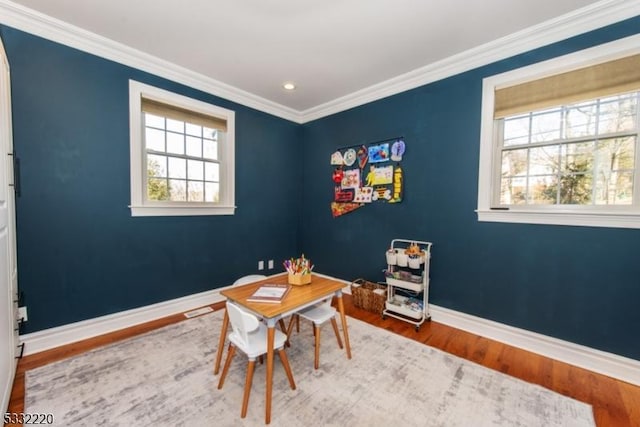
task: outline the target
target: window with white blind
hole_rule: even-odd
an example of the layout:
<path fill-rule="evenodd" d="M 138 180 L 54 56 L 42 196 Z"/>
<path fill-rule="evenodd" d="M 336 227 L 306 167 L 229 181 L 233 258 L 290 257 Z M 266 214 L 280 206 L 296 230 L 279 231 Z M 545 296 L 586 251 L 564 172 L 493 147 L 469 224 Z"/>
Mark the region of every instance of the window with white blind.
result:
<path fill-rule="evenodd" d="M 485 79 L 483 83 L 483 97 L 478 202 L 478 219 L 483 221 L 640 228 L 640 75 L 640 35 L 628 38 Z"/>
<path fill-rule="evenodd" d="M 130 80 L 131 177 L 131 210 L 133 216 L 210 215 L 229 215 L 234 213 L 234 112 L 229 110 Z"/>

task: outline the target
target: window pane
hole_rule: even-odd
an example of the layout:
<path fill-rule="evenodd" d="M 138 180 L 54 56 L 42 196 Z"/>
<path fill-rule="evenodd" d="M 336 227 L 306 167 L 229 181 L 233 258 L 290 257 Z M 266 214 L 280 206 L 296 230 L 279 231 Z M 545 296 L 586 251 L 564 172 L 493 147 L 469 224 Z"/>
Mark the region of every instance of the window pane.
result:
<path fill-rule="evenodd" d="M 635 168 L 635 144 L 636 138 L 632 137 L 626 138 L 617 138 L 602 140 L 598 142 L 595 156 L 597 164 L 596 173 L 597 180 L 596 185 L 595 204 L 631 204 L 633 200 L 633 172 Z"/>
<path fill-rule="evenodd" d="M 207 128 L 208 127 L 203 127 L 203 137 L 208 139 L 217 140 L 217 132 L 219 132 L 215 129 Z"/>
<path fill-rule="evenodd" d="M 193 157 L 202 157 L 202 140 L 199 138 L 190 136 L 186 136 L 186 154 Z"/>
<path fill-rule="evenodd" d="M 188 191 L 188 201 L 199 202 L 204 201 L 204 183 L 195 181 L 187 181 Z"/>
<path fill-rule="evenodd" d="M 216 202 L 216 204 L 219 200 L 219 184 L 217 183 L 212 183 L 206 182 L 205 185 L 205 201 L 208 202 Z"/>
<path fill-rule="evenodd" d="M 218 145 L 217 141 L 215 141 L 204 139 L 203 142 L 203 158 L 208 159 L 214 160 L 218 160 Z"/>
<path fill-rule="evenodd" d="M 200 137 L 202 136 L 202 126 L 189 123 L 186 123 L 186 134 L 189 135 Z"/>
<path fill-rule="evenodd" d="M 620 138 L 604 139 L 598 142 L 595 152 L 595 156 L 597 163 L 597 171 L 610 170 L 633 170 L 635 167 L 635 142 L 636 138 L 632 137 Z"/>
<path fill-rule="evenodd" d="M 147 182 L 147 200 L 168 200 L 169 198 L 168 184 L 166 179 L 149 178 Z"/>
<path fill-rule="evenodd" d="M 529 172 L 530 175 L 541 175 L 556 174 L 559 168 L 559 159 L 560 147 L 556 145 L 552 146 L 539 147 L 530 149 Z"/>
<path fill-rule="evenodd" d="M 510 176 L 524 176 L 527 172 L 527 161 L 528 149 L 521 149 L 517 150 L 504 151 L 502 157 L 502 169 L 501 174 L 503 177 Z"/>
<path fill-rule="evenodd" d="M 510 177 L 501 179 L 501 185 L 500 204 L 505 205 L 511 205 L 526 204 L 526 178 L 518 177 Z"/>
<path fill-rule="evenodd" d="M 566 112 L 565 123 L 565 138 L 572 138 L 595 135 L 596 131 L 597 111 L 596 103 L 591 102 L 587 103 L 577 104 L 569 107 Z"/>
<path fill-rule="evenodd" d="M 162 156 L 149 154 L 147 157 L 147 172 L 149 177 L 167 177 L 167 156 Z"/>
<path fill-rule="evenodd" d="M 529 177 L 529 190 L 528 192 L 529 204 L 555 204 L 557 200 L 557 192 L 558 188 L 556 175 L 545 175 L 541 176 Z"/>
<path fill-rule="evenodd" d="M 167 152 L 175 154 L 184 154 L 185 149 L 184 146 L 184 135 L 180 134 L 173 133 L 167 132 Z"/>
<path fill-rule="evenodd" d="M 164 129 L 164 117 L 157 116 L 149 113 L 144 113 L 145 126 L 147 126 L 156 128 L 160 129 Z"/>
<path fill-rule="evenodd" d="M 204 162 L 195 160 L 188 160 L 188 180 L 197 180 L 202 181 L 204 178 Z"/>
<path fill-rule="evenodd" d="M 169 178 L 186 178 L 186 159 L 170 157 L 169 160 L 169 172 L 168 174 Z"/>
<path fill-rule="evenodd" d="M 186 181 L 182 180 L 178 180 L 170 179 L 169 182 L 169 196 L 171 201 L 186 201 Z"/>
<path fill-rule="evenodd" d="M 599 129 L 599 134 L 607 133 L 628 131 L 634 129 L 636 126 L 637 97 L 633 94 L 609 98 L 606 102 L 602 102 L 600 106 Z"/>
<path fill-rule="evenodd" d="M 593 149 L 594 143 L 590 141 L 589 142 L 572 144 L 567 144 L 562 147 L 561 169 L 563 174 L 589 172 L 593 170 L 594 162 Z"/>
<path fill-rule="evenodd" d="M 592 173 L 576 173 L 574 174 L 570 174 L 562 175 L 560 179 L 560 204 L 564 204 L 587 205 L 591 204 L 592 198 Z"/>
<path fill-rule="evenodd" d="M 529 127 L 530 120 L 529 115 L 517 117 L 504 120 L 504 146 L 509 146 L 528 143 Z"/>
<path fill-rule="evenodd" d="M 166 122 L 167 130 L 175 132 L 184 134 L 185 132 L 184 127 L 184 123 L 183 121 L 179 121 L 167 118 Z"/>
<path fill-rule="evenodd" d="M 560 138 L 561 122 L 562 115 L 560 109 L 553 110 L 533 115 L 531 123 L 531 142 L 543 142 L 556 140 Z"/>
<path fill-rule="evenodd" d="M 149 128 L 145 128 L 145 145 L 147 150 L 152 150 L 160 152 L 165 152 L 165 132 L 160 130 Z"/>
<path fill-rule="evenodd" d="M 611 172 L 607 173 L 598 174 L 598 178 L 596 184 L 596 198 L 595 203 L 599 205 L 628 205 L 632 203 L 633 187 L 633 172 Z"/>
<path fill-rule="evenodd" d="M 219 164 L 215 163 L 207 162 L 205 164 L 205 179 L 206 181 L 210 181 L 219 182 Z"/>

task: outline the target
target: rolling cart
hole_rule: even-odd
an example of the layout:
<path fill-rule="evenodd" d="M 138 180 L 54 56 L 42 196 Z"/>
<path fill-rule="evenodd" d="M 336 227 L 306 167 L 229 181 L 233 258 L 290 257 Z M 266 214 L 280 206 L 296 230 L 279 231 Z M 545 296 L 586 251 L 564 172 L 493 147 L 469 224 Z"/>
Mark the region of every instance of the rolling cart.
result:
<path fill-rule="evenodd" d="M 431 318 L 428 301 L 429 291 L 429 272 L 432 242 L 401 239 L 393 239 L 390 248 L 386 253 L 387 269 L 385 273 L 387 286 L 387 297 L 382 315 L 383 319 L 389 316 L 414 324 L 417 332 L 423 323 Z"/>

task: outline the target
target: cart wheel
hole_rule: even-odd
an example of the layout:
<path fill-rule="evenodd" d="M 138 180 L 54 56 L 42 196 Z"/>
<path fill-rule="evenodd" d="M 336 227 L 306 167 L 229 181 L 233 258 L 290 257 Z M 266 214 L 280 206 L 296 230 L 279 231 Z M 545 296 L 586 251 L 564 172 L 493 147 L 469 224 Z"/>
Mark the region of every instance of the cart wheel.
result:
<path fill-rule="evenodd" d="M 416 325 L 415 328 L 416 332 L 419 332 L 420 328 L 420 325 Z"/>
<path fill-rule="evenodd" d="M 386 320 L 386 315 L 384 314 L 382 314 L 381 318 L 382 316 L 382 320 Z"/>

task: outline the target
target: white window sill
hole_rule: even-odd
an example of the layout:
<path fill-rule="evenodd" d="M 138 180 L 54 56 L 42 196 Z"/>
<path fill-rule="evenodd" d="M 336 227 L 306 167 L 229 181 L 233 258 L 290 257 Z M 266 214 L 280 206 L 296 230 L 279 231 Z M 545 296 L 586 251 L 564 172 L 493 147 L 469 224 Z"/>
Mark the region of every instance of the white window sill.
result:
<path fill-rule="evenodd" d="M 544 212 L 528 210 L 481 210 L 476 210 L 478 217 L 478 221 L 486 222 L 520 223 L 576 226 L 606 227 L 617 228 L 640 228 L 640 214 L 629 212 L 588 212 Z"/>
<path fill-rule="evenodd" d="M 234 206 L 153 206 L 129 206 L 131 210 L 131 215 L 135 217 L 140 216 L 194 216 L 217 215 L 234 215 L 236 207 Z"/>

